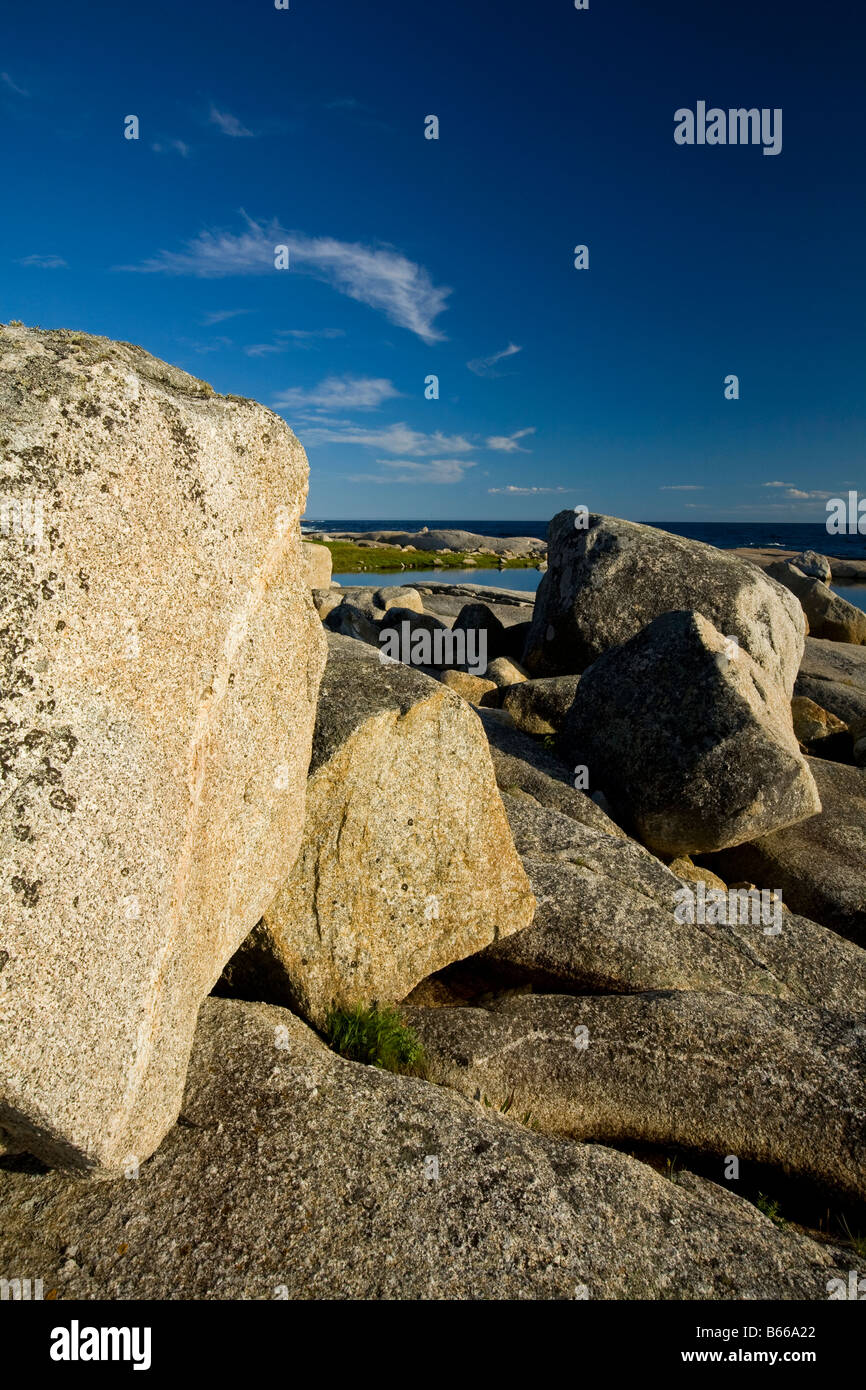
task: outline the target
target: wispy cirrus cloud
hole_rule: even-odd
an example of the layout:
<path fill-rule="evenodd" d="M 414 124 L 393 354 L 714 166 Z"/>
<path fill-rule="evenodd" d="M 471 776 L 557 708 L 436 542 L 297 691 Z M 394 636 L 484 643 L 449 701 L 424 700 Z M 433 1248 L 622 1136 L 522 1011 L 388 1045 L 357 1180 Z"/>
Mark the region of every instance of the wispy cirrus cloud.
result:
<path fill-rule="evenodd" d="M 382 474 L 365 474 L 349 475 L 350 481 L 392 485 L 398 483 L 421 484 L 453 484 L 461 481 L 466 470 L 476 466 L 474 462 L 464 459 L 443 458 L 431 460 L 429 463 L 421 464 L 411 460 L 380 459 L 376 461 L 388 471 Z"/>
<path fill-rule="evenodd" d="M 521 452 L 531 452 L 520 447 L 520 440 L 536 432 L 534 427 L 527 427 L 509 436 L 496 436 L 488 437 L 486 441 L 486 447 L 491 450 L 508 453 Z"/>
<path fill-rule="evenodd" d="M 202 321 L 202 326 L 212 326 L 236 317 L 249 314 L 255 311 L 247 308 L 242 309 L 222 310 L 212 311 L 206 314 Z"/>
<path fill-rule="evenodd" d="M 449 436 L 438 431 L 431 434 L 411 429 L 405 422 L 377 428 L 360 427 L 349 421 L 338 425 L 312 426 L 304 431 L 304 444 L 344 444 L 380 450 L 388 454 L 419 458 L 440 455 L 453 456 L 472 452 L 474 445 L 463 436 Z"/>
<path fill-rule="evenodd" d="M 659 490 L 684 491 L 704 490 L 703 485 L 687 484 L 682 484 L 680 485 L 661 485 Z"/>
<path fill-rule="evenodd" d="M 52 255 L 33 254 L 20 259 L 16 263 L 25 267 L 48 269 L 68 268 L 68 262 L 58 255 Z"/>
<path fill-rule="evenodd" d="M 178 139 L 169 139 L 163 142 L 156 142 L 152 143 L 151 148 L 153 152 L 158 153 L 174 152 L 179 154 L 184 158 L 188 158 L 190 154 L 190 146 L 182 140 Z"/>
<path fill-rule="evenodd" d="M 310 347 L 318 340 L 329 340 L 345 336 L 345 331 L 341 329 L 323 329 L 321 330 L 279 330 L 275 336 L 276 340 L 269 343 L 250 344 L 243 349 L 247 356 L 257 357 L 285 353 L 296 347 Z"/>
<path fill-rule="evenodd" d="M 228 112 L 220 111 L 215 105 L 211 104 L 209 116 L 209 123 L 215 125 L 227 136 L 234 138 L 249 138 L 253 136 L 253 132 L 245 127 L 236 116 Z"/>
<path fill-rule="evenodd" d="M 283 229 L 277 221 L 259 224 L 244 214 L 246 229 L 240 233 L 205 231 L 186 243 L 182 251 L 163 251 L 137 265 L 119 266 L 120 270 L 211 278 L 274 273 L 275 245 L 289 247 L 291 273 L 307 274 L 328 284 L 337 291 L 380 312 L 393 323 L 409 330 L 428 344 L 444 340 L 445 336 L 434 322 L 445 309 L 451 289 L 434 285 L 428 271 L 390 247 L 345 242 L 331 237 L 313 237 Z"/>
<path fill-rule="evenodd" d="M 383 402 L 402 395 L 389 379 L 348 376 L 329 376 L 312 389 L 292 388 L 277 396 L 272 403 L 279 408 L 312 408 L 316 410 L 351 409 L 377 409 Z"/>
<path fill-rule="evenodd" d="M 9 90 L 18 96 L 29 97 L 29 92 L 15 83 L 9 74 L 5 71 L 0 73 L 0 82 Z"/>
<path fill-rule="evenodd" d="M 496 364 L 520 352 L 522 348 L 510 342 L 505 349 L 489 357 L 470 360 L 467 365 L 470 371 L 479 376 L 489 378 L 494 378 L 505 374 L 496 370 Z"/>
<path fill-rule="evenodd" d="M 489 494 L 517 495 L 525 496 L 547 494 L 562 494 L 571 490 L 561 486 L 553 487 L 525 486 L 507 485 L 502 487 L 486 489 Z"/>

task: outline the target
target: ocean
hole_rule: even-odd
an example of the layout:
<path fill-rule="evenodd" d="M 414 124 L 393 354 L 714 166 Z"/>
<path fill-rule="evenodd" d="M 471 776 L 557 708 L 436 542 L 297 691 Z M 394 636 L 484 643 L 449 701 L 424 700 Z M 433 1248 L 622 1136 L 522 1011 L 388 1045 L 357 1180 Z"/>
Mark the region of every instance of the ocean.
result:
<path fill-rule="evenodd" d="M 829 535 L 823 523 L 710 522 L 649 522 L 652 526 L 724 549 L 743 547 L 800 551 L 810 549 L 831 557 L 866 560 L 866 535 Z M 346 531 L 417 531 L 423 528 L 463 530 L 490 536 L 530 536 L 546 539 L 548 521 L 535 519 L 495 520 L 464 519 L 324 518 L 304 517 L 301 530 Z M 543 575 L 535 569 L 479 569 L 412 571 L 410 582 L 405 574 L 376 574 L 376 581 L 380 586 L 407 583 L 443 583 L 476 584 L 534 592 Z M 866 586 L 848 583 L 830 586 L 838 594 L 866 612 Z M 334 574 L 333 579 L 344 586 L 368 581 L 374 571 L 365 578 L 356 574 Z"/>
<path fill-rule="evenodd" d="M 866 535 L 830 535 L 822 523 L 729 522 L 651 522 L 646 524 L 725 549 L 745 547 L 764 549 L 775 548 L 801 551 L 807 548 L 837 558 L 866 559 Z M 430 529 L 458 529 L 491 536 L 531 536 L 546 540 L 548 520 L 532 519 L 497 520 L 416 518 L 412 519 L 377 518 L 369 519 L 347 518 L 339 519 L 308 516 L 301 521 L 303 530 L 394 530 L 417 531 L 426 526 Z"/>

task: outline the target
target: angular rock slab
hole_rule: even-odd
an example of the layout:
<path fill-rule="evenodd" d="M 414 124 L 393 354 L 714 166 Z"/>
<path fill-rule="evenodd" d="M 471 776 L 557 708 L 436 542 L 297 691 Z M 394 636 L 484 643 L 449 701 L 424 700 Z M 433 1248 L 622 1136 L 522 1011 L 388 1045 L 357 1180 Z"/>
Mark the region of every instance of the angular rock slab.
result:
<path fill-rule="evenodd" d="M 710 858 L 710 865 L 731 880 L 745 878 L 761 887 L 778 887 L 792 910 L 803 914 L 862 946 L 866 946 L 866 770 L 812 757 L 809 761 L 822 803 L 822 813 L 802 823 L 743 844 Z"/>
<path fill-rule="evenodd" d="M 786 998 L 848 1014 L 866 1011 L 866 952 L 813 922 L 783 911 L 779 931 L 765 931 L 763 919 L 742 921 L 727 910 L 723 922 L 678 921 L 677 912 L 683 882 L 637 843 L 596 829 L 536 803 L 528 796 L 503 795 L 510 825 L 539 906 L 530 927 L 490 947 L 467 965 L 492 966 L 510 981 L 552 990 L 634 993 L 660 989 L 719 990 Z"/>
<path fill-rule="evenodd" d="M 307 767 L 325 642 L 309 591 L 298 531 L 309 471 L 303 449 L 282 420 L 252 401 L 214 395 L 209 387 L 134 347 L 88 336 L 9 328 L 0 330 L 0 407 L 4 448 L 0 494 L 42 503 L 43 537 L 2 536 L 2 789 L 0 793 L 0 1123 L 48 1161 L 111 1170 L 151 1153 L 177 1116 L 198 1006 L 271 898 L 300 844 Z"/>
<path fill-rule="evenodd" d="M 744 649 L 733 648 L 705 617 L 695 611 L 664 613 L 624 645 L 605 653 L 583 674 L 561 735 L 561 746 L 575 764 L 587 766 L 591 786 L 600 788 L 621 817 L 628 817 L 640 839 L 655 852 L 673 856 L 726 848 L 812 816 L 821 809 L 815 784 L 793 732 L 789 697 L 755 664 Z"/>
<path fill-rule="evenodd" d="M 802 661 L 795 688 L 797 694 L 811 699 L 846 723 L 866 717 L 866 651 L 852 644 L 807 637 Z"/>
<path fill-rule="evenodd" d="M 582 1140 L 674 1146 L 773 1165 L 860 1198 L 866 1195 L 866 1029 L 860 1021 L 774 999 L 676 992 L 610 997 L 524 996 L 504 999 L 490 1009 L 406 1009 L 406 1017 L 424 1044 L 431 1079 L 474 1099 L 484 1095 L 493 1107 L 510 1100 L 515 1116 L 531 1112 L 532 1122 L 545 1133 Z"/>
<path fill-rule="evenodd" d="M 805 623 L 800 605 L 789 591 L 765 576 L 756 566 L 736 555 L 652 527 L 601 515 L 590 515 L 588 530 L 575 529 L 575 514 L 566 510 L 554 517 L 549 528 L 549 568 L 539 587 L 524 662 L 538 676 L 581 673 L 603 652 L 630 639 L 651 621 L 669 610 L 698 610 L 727 637 L 733 636 L 766 674 L 790 695 L 803 650 Z"/>
<path fill-rule="evenodd" d="M 384 664 L 364 644 L 329 635 L 329 657 L 321 688 L 308 787 L 303 842 L 297 861 L 253 936 L 229 968 L 228 984 L 245 992 L 257 979 L 319 1026 L 332 1005 L 398 1001 L 426 976 L 527 925 L 536 907 L 497 790 L 484 730 L 466 702 L 438 682 L 403 664 Z"/>
<path fill-rule="evenodd" d="M 779 561 L 767 567 L 766 574 L 793 592 L 800 602 L 806 618 L 810 635 L 814 638 L 861 645 L 866 644 L 866 613 L 832 591 L 828 584 L 817 578 L 806 575 L 794 564 L 784 561 Z"/>
<path fill-rule="evenodd" d="M 721 1298 L 826 1299 L 829 1280 L 846 1276 L 847 1259 L 792 1231 L 780 1231 L 750 1203 L 685 1171 L 676 1185 L 638 1161 L 610 1149 L 544 1137 L 441 1088 L 339 1059 L 285 1009 L 211 998 L 202 1006 L 181 1121 L 135 1180 L 86 1185 L 63 1174 L 0 1169 L 0 1270 L 35 1270 L 59 1299 L 426 1299 Z"/>

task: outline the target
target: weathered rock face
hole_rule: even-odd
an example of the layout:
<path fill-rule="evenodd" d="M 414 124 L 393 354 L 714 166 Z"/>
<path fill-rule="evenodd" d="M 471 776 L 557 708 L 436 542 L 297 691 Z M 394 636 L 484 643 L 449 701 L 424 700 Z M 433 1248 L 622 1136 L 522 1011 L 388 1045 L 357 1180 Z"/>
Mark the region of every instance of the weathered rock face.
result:
<path fill-rule="evenodd" d="M 573 777 L 565 763 L 538 742 L 512 726 L 504 727 L 497 719 L 504 711 L 482 708 L 477 711 L 487 736 L 498 787 L 501 792 L 529 795 L 542 806 L 548 807 L 606 833 L 625 838 L 625 833 L 597 804 L 585 791 L 576 789 Z"/>
<path fill-rule="evenodd" d="M 656 619 L 627 643 L 602 655 L 583 675 L 561 736 L 562 747 L 574 764 L 588 767 L 590 784 L 601 789 L 620 817 L 628 817 L 642 841 L 657 852 L 672 855 L 725 848 L 813 815 L 821 808 L 814 782 L 794 736 L 788 696 L 751 659 L 745 649 L 733 650 L 718 631 L 698 612 L 671 612 Z"/>
<path fill-rule="evenodd" d="M 546 1133 L 569 1138 L 674 1145 L 776 1165 L 854 1196 L 866 1196 L 866 1035 L 863 1022 L 785 1002 L 723 994 L 675 992 L 615 997 L 522 996 L 501 1000 L 491 1009 L 407 1009 L 407 1019 L 424 1044 L 431 1079 L 473 1098 L 483 1094 L 494 1107 L 509 1099 L 515 1114 L 530 1112 L 535 1126 Z"/>
<path fill-rule="evenodd" d="M 308 485 L 305 452 L 281 419 L 251 401 L 213 395 L 209 387 L 134 347 L 84 335 L 9 328 L 0 330 L 0 405 L 4 450 L 0 495 L 43 504 L 43 537 L 2 536 L 2 793 L 0 896 L 0 1123 L 46 1160 L 109 1170 L 151 1153 L 177 1116 L 198 1005 L 272 897 L 300 845 L 306 775 L 325 643 L 307 582 L 297 528 Z"/>
<path fill-rule="evenodd" d="M 483 730 L 469 706 L 450 690 L 407 666 L 384 664 L 361 643 L 330 636 L 328 665 L 322 682 L 307 795 L 303 843 L 296 865 L 264 916 L 263 926 L 232 964 L 229 976 L 233 988 L 256 977 L 281 986 L 277 995 L 319 1025 L 332 1005 L 400 1000 L 425 976 L 528 924 L 536 906 L 513 842 L 496 784 Z"/>
<path fill-rule="evenodd" d="M 326 545 L 307 542 L 302 542 L 301 546 L 307 573 L 307 579 L 311 588 L 318 589 L 326 589 L 330 586 L 332 573 L 332 557 Z"/>
<path fill-rule="evenodd" d="M 802 573 L 808 576 L 819 579 L 828 585 L 831 581 L 832 575 L 830 562 L 826 557 L 811 550 L 806 550 L 797 555 L 791 563 Z"/>
<path fill-rule="evenodd" d="M 698 610 L 727 637 L 735 637 L 759 667 L 790 695 L 803 650 L 805 624 L 801 608 L 786 589 L 765 577 L 754 565 L 733 554 L 649 527 L 601 515 L 590 515 L 588 530 L 576 530 L 574 512 L 558 513 L 549 527 L 549 569 L 539 587 L 524 662 L 535 676 L 582 672 L 603 652 L 630 639 L 657 616 L 673 610 Z"/>
<path fill-rule="evenodd" d="M 503 798 L 512 832 L 539 906 L 530 927 L 490 947 L 466 967 L 487 968 L 510 983 L 527 982 L 541 989 L 630 993 L 659 989 L 718 990 L 773 996 L 818 1005 L 846 1014 L 866 1010 L 866 952 L 813 922 L 786 912 L 776 915 L 740 901 L 722 914 L 692 912 L 692 923 L 680 909 L 684 885 L 694 889 L 699 870 L 692 866 L 688 886 L 639 845 L 540 805 L 529 796 L 505 793 Z"/>
<path fill-rule="evenodd" d="M 502 690 L 501 706 L 510 713 L 517 728 L 527 733 L 539 735 L 557 733 L 564 723 L 575 697 L 579 676 L 561 676 L 521 681 Z"/>
<path fill-rule="evenodd" d="M 805 575 L 796 565 L 780 560 L 766 569 L 767 575 L 786 587 L 799 599 L 808 623 L 809 634 L 814 638 L 845 642 L 860 645 L 866 644 L 866 613 L 834 593 L 823 580 Z"/>
<path fill-rule="evenodd" d="M 866 716 L 866 651 L 849 644 L 807 637 L 803 658 L 795 688 L 796 694 L 808 697 L 847 723 Z"/>
<path fill-rule="evenodd" d="M 501 656 L 506 656 L 510 654 L 506 628 L 501 620 L 488 604 L 481 602 L 470 602 L 462 607 L 454 623 L 454 630 L 463 630 L 479 633 L 483 631 L 487 657 L 487 661 L 491 662 Z"/>
<path fill-rule="evenodd" d="M 799 742 L 804 745 L 824 743 L 828 739 L 834 739 L 839 735 L 845 734 L 847 727 L 845 723 L 810 699 L 796 695 L 791 702 L 794 732 Z"/>
<path fill-rule="evenodd" d="M 379 646 L 379 629 L 377 623 L 355 604 L 344 599 L 326 613 L 323 620 L 325 625 L 330 632 L 354 638 L 374 647 Z"/>
<path fill-rule="evenodd" d="M 332 1053 L 290 1013 L 265 1005 L 208 999 L 201 1010 L 182 1119 L 135 1181 L 91 1185 L 57 1174 L 0 1168 L 0 1269 L 37 1269 L 59 1299 L 525 1299 L 574 1298 L 579 1285 L 594 1298 L 826 1299 L 829 1279 L 846 1276 L 847 1257 L 773 1224 L 753 1206 L 719 1186 L 683 1171 L 675 1185 L 643 1163 L 603 1147 L 548 1138 L 439 1087 L 344 1061 Z"/>
<path fill-rule="evenodd" d="M 490 703 L 498 703 L 498 688 L 495 683 L 461 670 L 447 668 L 442 670 L 440 678 L 443 683 L 463 698 L 473 704 L 481 705 L 486 699 Z"/>
<path fill-rule="evenodd" d="M 393 585 L 379 588 L 373 596 L 373 600 L 384 612 L 395 607 L 400 607 L 420 613 L 424 611 L 424 607 L 421 596 L 416 590 L 410 587 Z"/>
<path fill-rule="evenodd" d="M 747 878 L 759 886 L 782 888 L 785 902 L 793 909 L 862 945 L 866 945 L 866 770 L 812 757 L 809 761 L 822 803 L 822 813 L 801 824 L 764 836 L 712 857 L 711 864 L 730 879 Z"/>

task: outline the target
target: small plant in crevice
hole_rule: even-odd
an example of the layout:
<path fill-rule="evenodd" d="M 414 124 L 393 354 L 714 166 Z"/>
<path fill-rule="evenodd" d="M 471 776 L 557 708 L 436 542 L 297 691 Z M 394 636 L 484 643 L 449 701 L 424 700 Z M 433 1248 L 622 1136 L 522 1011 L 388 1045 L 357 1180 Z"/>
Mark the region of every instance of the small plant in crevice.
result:
<path fill-rule="evenodd" d="M 789 1224 L 786 1219 L 781 1216 L 778 1201 L 770 1198 L 765 1193 L 759 1193 L 757 1198 L 756 1205 L 758 1209 L 780 1229 L 786 1229 Z"/>
<path fill-rule="evenodd" d="M 426 1062 L 422 1045 L 414 1032 L 393 1009 L 373 1006 L 332 1007 L 325 1020 L 324 1035 L 330 1047 L 345 1058 L 401 1074 L 421 1077 L 426 1076 Z"/>

